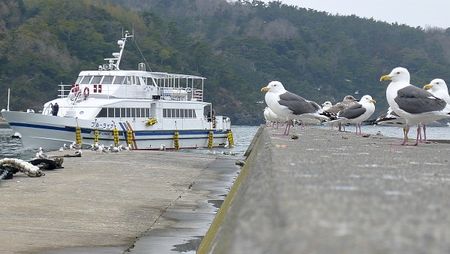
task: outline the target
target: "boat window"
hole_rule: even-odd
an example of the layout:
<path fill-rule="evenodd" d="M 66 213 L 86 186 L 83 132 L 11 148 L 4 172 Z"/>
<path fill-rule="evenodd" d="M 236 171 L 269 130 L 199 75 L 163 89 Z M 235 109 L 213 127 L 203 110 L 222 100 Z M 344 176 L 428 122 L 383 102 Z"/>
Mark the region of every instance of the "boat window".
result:
<path fill-rule="evenodd" d="M 136 77 L 136 85 L 141 85 L 140 78 L 141 77 Z"/>
<path fill-rule="evenodd" d="M 114 113 L 115 111 L 114 116 L 114 117 L 118 117 L 116 118 L 120 117 L 120 108 L 114 108 Z"/>
<path fill-rule="evenodd" d="M 99 84 L 102 78 L 102 76 L 94 76 L 92 79 L 91 84 Z"/>
<path fill-rule="evenodd" d="M 113 84 L 118 84 L 118 85 L 122 84 L 123 81 L 125 77 L 123 76 L 116 76 L 116 77 Z"/>
<path fill-rule="evenodd" d="M 145 117 L 150 117 L 150 109 L 149 108 L 145 108 Z"/>
<path fill-rule="evenodd" d="M 113 76 L 104 76 L 103 81 L 100 83 L 105 84 L 112 84 L 113 78 Z"/>
<path fill-rule="evenodd" d="M 191 118 L 192 118 L 192 109 L 189 109 L 188 112 L 188 117 Z"/>
<path fill-rule="evenodd" d="M 79 76 L 76 81 L 75 84 L 79 84 L 83 77 L 84 76 Z"/>
<path fill-rule="evenodd" d="M 132 84 L 131 77 L 129 76 L 127 76 L 125 80 L 124 85 L 131 85 Z"/>
<path fill-rule="evenodd" d="M 185 117 L 185 110 L 184 109 L 180 109 L 180 117 L 183 118 Z"/>
<path fill-rule="evenodd" d="M 97 117 L 107 117 L 107 108 L 102 108 L 98 114 Z"/>
<path fill-rule="evenodd" d="M 192 117 L 195 118 L 196 118 L 196 114 L 195 110 L 192 110 Z"/>
<path fill-rule="evenodd" d="M 131 108 L 126 108 L 126 117 L 130 117 L 131 115 Z"/>
<path fill-rule="evenodd" d="M 114 108 L 108 108 L 108 117 L 114 117 Z"/>
<path fill-rule="evenodd" d="M 139 117 L 137 118 L 141 117 L 141 108 L 136 108 L 135 117 Z"/>
<path fill-rule="evenodd" d="M 84 77 L 80 83 L 81 84 L 89 84 L 92 77 L 93 76 L 84 76 Z"/>
<path fill-rule="evenodd" d="M 125 108 L 120 108 L 120 117 L 122 117 L 122 118 L 126 116 L 125 113 Z"/>

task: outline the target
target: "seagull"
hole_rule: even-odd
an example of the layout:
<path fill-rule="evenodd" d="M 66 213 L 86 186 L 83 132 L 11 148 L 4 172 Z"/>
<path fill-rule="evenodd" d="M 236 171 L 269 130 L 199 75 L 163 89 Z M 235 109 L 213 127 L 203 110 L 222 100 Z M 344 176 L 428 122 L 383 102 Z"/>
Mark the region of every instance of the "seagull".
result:
<path fill-rule="evenodd" d="M 408 134 L 410 126 L 417 125 L 417 130 L 416 143 L 413 145 L 418 145 L 420 133 L 420 123 L 435 121 L 449 116 L 450 106 L 443 100 L 438 98 L 427 91 L 414 86 L 410 84 L 410 75 L 408 69 L 401 67 L 396 67 L 387 75 L 383 75 L 380 79 L 380 81 L 390 80 L 391 81 L 386 90 L 386 97 L 389 105 L 396 114 L 405 119 L 403 145 L 407 144 Z"/>
<path fill-rule="evenodd" d="M 48 155 L 44 153 L 42 147 L 39 147 L 39 149 L 37 153 L 35 155 L 36 158 L 41 159 L 48 159 Z"/>
<path fill-rule="evenodd" d="M 391 107 L 388 107 L 388 108 L 387 112 L 377 117 L 376 121 L 375 119 L 375 124 L 380 125 L 399 126 L 404 126 L 406 121 L 393 111 Z"/>
<path fill-rule="evenodd" d="M 351 95 L 346 95 L 341 102 L 339 102 L 334 105 L 326 110 L 324 108 L 324 115 L 329 117 L 332 119 L 336 119 L 336 117 L 339 112 L 348 108 L 356 103 L 357 103 L 357 101 L 355 97 Z M 339 123 L 339 131 L 343 130 L 342 129 L 342 125 L 343 124 Z"/>
<path fill-rule="evenodd" d="M 428 84 L 427 84 L 422 88 L 429 92 L 436 97 L 443 100 L 448 104 L 450 104 L 450 98 L 448 90 L 446 83 L 443 79 L 434 79 Z M 422 123 L 423 132 L 424 136 L 424 140 L 422 141 L 426 142 L 427 141 L 426 134 L 426 123 Z"/>
<path fill-rule="evenodd" d="M 81 146 L 74 141 L 69 147 L 72 151 L 73 150 L 81 149 Z"/>
<path fill-rule="evenodd" d="M 116 153 L 120 151 L 121 150 L 117 147 L 111 144 L 109 148 L 110 151 Z"/>
<path fill-rule="evenodd" d="M 329 120 L 329 118 L 323 115 L 321 115 L 322 111 L 321 107 L 315 102 L 307 100 L 300 96 L 290 92 L 286 90 L 281 82 L 277 81 L 271 81 L 266 87 L 261 88 L 261 92 L 266 92 L 265 101 L 268 106 L 277 116 L 281 118 L 286 118 L 290 122 L 295 119 L 295 120 L 308 119 Z M 284 134 L 287 135 L 289 134 L 290 124 L 287 124 Z"/>
<path fill-rule="evenodd" d="M 359 102 L 355 103 L 351 106 L 341 111 L 337 115 L 337 119 L 330 122 L 337 122 L 346 124 L 347 123 L 351 123 L 356 125 L 356 134 L 362 135 L 361 127 L 361 123 L 366 120 L 374 113 L 375 109 L 375 105 L 376 101 L 369 95 L 364 95 Z M 359 129 L 359 133 L 358 132 Z"/>
<path fill-rule="evenodd" d="M 450 97 L 446 83 L 443 79 L 433 79 L 430 83 L 425 85 L 423 88 L 432 94 L 436 97 L 446 101 L 447 104 L 450 104 Z"/>
<path fill-rule="evenodd" d="M 82 150 L 80 149 L 79 149 L 75 151 L 75 155 L 80 156 L 80 158 L 82 154 Z"/>
<path fill-rule="evenodd" d="M 93 151 L 95 151 L 99 150 L 99 146 L 98 142 L 94 142 L 91 148 L 89 148 Z"/>
<path fill-rule="evenodd" d="M 322 109 L 323 111 L 327 111 L 329 109 L 333 106 L 331 102 L 329 101 L 325 101 L 322 105 Z"/>

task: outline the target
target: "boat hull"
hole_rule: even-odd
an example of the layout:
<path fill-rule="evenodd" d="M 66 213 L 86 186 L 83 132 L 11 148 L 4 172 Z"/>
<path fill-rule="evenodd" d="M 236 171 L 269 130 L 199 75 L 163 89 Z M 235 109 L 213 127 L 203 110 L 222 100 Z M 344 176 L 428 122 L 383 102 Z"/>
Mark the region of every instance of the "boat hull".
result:
<path fill-rule="evenodd" d="M 112 129 L 98 129 L 92 128 L 92 121 L 73 118 L 60 117 L 30 113 L 9 111 L 2 113 L 12 129 L 22 135 L 22 142 L 24 147 L 29 148 L 36 148 L 40 147 L 50 150 L 55 150 L 61 148 L 64 144 L 68 145 L 72 143 L 76 140 L 76 128 L 80 129 L 82 144 L 87 146 L 93 144 L 95 138 L 98 138 L 98 143 L 106 146 L 114 143 L 114 133 Z M 132 149 L 141 150 L 177 149 L 176 145 L 177 141 L 179 149 L 208 147 L 208 144 L 214 147 L 224 147 L 228 144 L 227 135 L 230 130 L 187 129 L 171 130 L 160 130 L 132 129 L 130 124 L 125 121 L 116 123 L 118 143 L 126 146 L 129 144 Z"/>

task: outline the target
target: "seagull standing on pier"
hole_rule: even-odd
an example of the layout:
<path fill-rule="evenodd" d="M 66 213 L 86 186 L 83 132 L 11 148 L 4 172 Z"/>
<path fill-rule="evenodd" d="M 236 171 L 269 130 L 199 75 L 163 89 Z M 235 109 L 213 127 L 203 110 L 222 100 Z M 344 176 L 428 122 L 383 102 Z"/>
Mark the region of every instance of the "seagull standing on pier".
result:
<path fill-rule="evenodd" d="M 39 149 L 37 153 L 35 155 L 36 158 L 39 159 L 48 159 L 48 155 L 44 153 L 42 147 L 39 147 Z"/>
<path fill-rule="evenodd" d="M 355 97 L 351 95 L 346 95 L 341 102 L 339 102 L 327 109 L 323 108 L 324 114 L 326 116 L 332 119 L 336 119 L 338 113 L 350 107 L 356 103 L 357 103 L 357 101 Z M 338 130 L 341 131 L 344 129 L 345 132 L 345 125 L 344 128 L 340 122 L 338 125 Z"/>
<path fill-rule="evenodd" d="M 389 107 L 386 113 L 381 114 L 383 115 L 378 116 L 376 120 L 375 119 L 375 124 L 379 125 L 398 126 L 404 126 L 406 121 L 393 111 L 391 107 Z"/>
<path fill-rule="evenodd" d="M 277 116 L 282 118 L 286 118 L 290 123 L 287 124 L 284 134 L 288 136 L 292 120 L 311 119 L 325 120 L 329 120 L 328 118 L 319 114 L 323 112 L 322 111 L 321 107 L 315 102 L 307 100 L 300 96 L 290 92 L 286 90 L 281 82 L 277 81 L 271 81 L 268 85 L 262 88 L 261 91 L 266 93 L 265 97 L 265 101 L 268 106 Z"/>
<path fill-rule="evenodd" d="M 429 92 L 436 97 L 443 100 L 448 104 L 450 104 L 450 98 L 448 90 L 446 83 L 443 79 L 433 79 L 430 83 L 425 85 L 423 88 Z M 424 122 L 423 124 L 422 122 L 423 134 L 423 142 L 427 142 L 426 131 L 426 124 L 428 124 Z"/>
<path fill-rule="evenodd" d="M 387 75 L 381 76 L 380 81 L 390 80 L 391 81 L 386 90 L 386 95 L 388 103 L 394 112 L 405 119 L 404 132 L 404 139 L 402 145 L 406 145 L 408 137 L 409 127 L 413 125 L 418 125 L 417 130 L 416 143 L 413 145 L 417 145 L 419 141 L 420 131 L 420 124 L 423 123 L 435 121 L 449 116 L 450 107 L 444 100 L 440 99 L 426 91 L 410 84 L 410 75 L 408 69 L 401 67 L 396 67 Z"/>
<path fill-rule="evenodd" d="M 376 101 L 369 95 L 364 95 L 359 102 L 355 103 L 351 106 L 341 111 L 337 115 L 337 119 L 329 123 L 337 122 L 344 124 L 351 123 L 356 125 L 356 134 L 362 134 L 361 127 L 361 123 L 366 120 L 374 113 L 375 109 L 375 105 Z"/>
<path fill-rule="evenodd" d="M 430 83 L 425 85 L 423 88 L 432 94 L 436 97 L 446 101 L 447 104 L 450 104 L 450 97 L 449 93 L 448 88 L 445 81 L 442 79 L 433 79 Z"/>

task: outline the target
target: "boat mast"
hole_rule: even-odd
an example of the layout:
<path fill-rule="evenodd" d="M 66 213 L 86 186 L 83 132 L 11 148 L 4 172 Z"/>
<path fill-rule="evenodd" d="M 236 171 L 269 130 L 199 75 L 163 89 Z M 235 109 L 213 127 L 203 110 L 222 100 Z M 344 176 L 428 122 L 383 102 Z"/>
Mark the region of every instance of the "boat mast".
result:
<path fill-rule="evenodd" d="M 128 38 L 132 38 L 133 36 L 134 35 L 130 35 L 128 31 L 125 31 L 125 35 L 122 39 L 118 41 L 118 44 L 120 48 L 120 50 L 118 58 L 116 62 L 116 66 L 117 70 L 121 70 L 119 68 L 123 52 L 125 47 L 126 41 Z"/>
<path fill-rule="evenodd" d="M 10 88 L 8 88 L 7 99 L 7 111 L 10 111 Z"/>
<path fill-rule="evenodd" d="M 108 62 L 108 64 L 101 65 L 99 66 L 99 70 L 120 70 L 120 64 L 123 53 L 127 39 L 134 37 L 127 31 L 125 31 L 125 33 L 124 37 L 120 39 L 117 43 L 121 51 L 112 53 L 113 58 L 105 58 L 104 60 Z"/>

